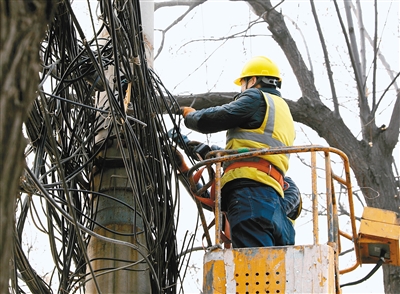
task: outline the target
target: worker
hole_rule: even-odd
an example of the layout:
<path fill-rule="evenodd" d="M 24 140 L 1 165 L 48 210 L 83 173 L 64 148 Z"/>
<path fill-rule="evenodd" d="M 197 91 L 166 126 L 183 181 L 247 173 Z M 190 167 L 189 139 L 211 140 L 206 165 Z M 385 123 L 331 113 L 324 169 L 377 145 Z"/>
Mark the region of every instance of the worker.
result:
<path fill-rule="evenodd" d="M 281 97 L 280 90 L 282 82 L 279 70 L 275 63 L 265 56 L 258 56 L 249 60 L 244 66 L 240 75 L 233 83 L 241 87 L 241 93 L 231 102 L 225 105 L 196 110 L 190 107 L 180 107 L 186 127 L 201 133 L 213 133 L 226 130 L 226 144 L 225 149 L 281 147 L 292 146 L 295 138 L 294 122 L 287 104 Z M 274 155 L 263 155 L 253 158 L 247 158 L 224 163 L 224 173 L 221 179 L 222 210 L 226 212 L 231 228 L 231 240 L 234 248 L 294 245 L 295 233 L 292 222 L 287 218 L 283 202 L 285 184 L 284 176 L 289 166 L 289 154 L 276 154 Z"/>
<path fill-rule="evenodd" d="M 285 176 L 284 179 L 285 183 L 284 196 L 280 198 L 283 207 L 286 214 L 288 218 L 294 222 L 300 215 L 302 208 L 302 203 L 301 194 L 296 184 L 289 176 Z M 182 183 L 193 197 L 190 187 L 190 183 L 188 177 L 188 173 L 190 168 L 185 161 L 184 157 L 181 153 L 175 146 L 171 146 L 174 156 L 174 161 L 179 172 L 179 178 Z M 201 142 L 192 140 L 187 142 L 187 146 L 194 155 L 199 149 L 203 152 L 194 156 L 201 160 L 205 160 L 205 156 L 209 151 L 216 150 L 224 150 L 221 147 L 214 145 L 211 147 Z M 209 191 L 205 190 L 203 195 L 200 195 L 201 197 L 208 198 L 212 197 Z M 196 182 L 196 189 L 200 190 L 203 186 L 201 182 Z M 211 211 L 213 207 L 207 206 L 202 206 Z M 197 147 L 201 146 L 201 148 Z"/>
<path fill-rule="evenodd" d="M 180 151 L 175 146 L 171 146 L 173 153 L 175 166 L 179 172 L 178 177 L 180 181 L 192 197 L 193 199 L 197 198 L 200 202 L 203 208 L 210 211 L 214 211 L 214 196 L 212 191 L 205 190 L 201 195 L 195 195 L 191 189 L 188 177 L 189 167 Z M 286 176 L 284 177 L 285 182 L 284 197 L 280 197 L 281 203 L 287 216 L 293 223 L 300 215 L 302 208 L 302 203 L 301 194 L 298 188 L 294 182 L 290 177 Z M 203 160 L 208 152 L 212 150 L 222 150 L 221 147 L 214 145 L 211 147 L 203 143 L 196 141 L 190 141 L 188 140 L 186 144 L 190 151 L 191 156 L 194 156 L 198 160 Z M 221 237 L 225 248 L 231 248 L 231 241 L 230 237 L 231 235 L 229 221 L 225 220 L 225 213 L 222 219 L 223 227 Z M 196 173 L 193 177 L 195 183 L 197 192 L 201 190 L 203 186 L 199 180 Z"/>

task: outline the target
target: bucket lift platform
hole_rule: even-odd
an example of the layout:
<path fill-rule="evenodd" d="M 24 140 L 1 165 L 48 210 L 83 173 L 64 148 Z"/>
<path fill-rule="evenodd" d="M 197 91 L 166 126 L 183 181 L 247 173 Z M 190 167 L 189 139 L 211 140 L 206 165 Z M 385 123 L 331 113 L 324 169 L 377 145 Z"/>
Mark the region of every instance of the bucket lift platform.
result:
<path fill-rule="evenodd" d="M 292 246 L 261 248 L 223 249 L 219 249 L 205 253 L 204 260 L 203 292 L 206 293 L 280 293 L 334 293 L 335 285 L 334 274 L 335 270 L 334 265 L 334 252 L 331 246 L 322 244 L 320 245 Z"/>
<path fill-rule="evenodd" d="M 381 258 L 384 263 L 399 265 L 400 250 L 399 246 L 400 224 L 397 214 L 385 210 L 365 208 L 359 235 L 356 229 L 352 187 L 350 179 L 350 169 L 347 157 L 343 152 L 335 148 L 311 145 L 263 149 L 220 150 L 209 152 L 204 160 L 193 166 L 189 171 L 189 178 L 192 192 L 196 195 L 200 195 L 215 183 L 215 240 L 212 244 L 201 206 L 197 203 L 208 243 L 203 262 L 203 293 L 207 294 L 228 293 L 253 294 L 260 293 L 341 293 L 341 287 L 339 281 L 340 275 L 353 271 L 363 263 L 374 263 Z M 222 217 L 220 205 L 221 190 L 220 185 L 222 162 L 269 154 L 311 153 L 311 161 L 313 236 L 314 243 L 310 245 L 227 249 L 223 249 L 221 237 L 222 229 Z M 320 244 L 319 240 L 316 153 L 324 153 L 325 164 L 327 229 L 328 241 L 324 244 Z M 345 233 L 339 229 L 339 225 L 334 186 L 334 181 L 338 182 L 347 189 L 349 209 L 349 220 L 351 228 L 351 234 Z M 339 255 L 341 251 L 340 236 L 353 242 L 356 259 L 355 265 L 342 270 L 339 269 Z M 192 179 L 193 173 L 206 165 L 210 180 L 201 189 L 197 190 L 196 185 Z M 331 169 L 331 152 L 337 155 L 342 159 L 345 178 L 338 177 Z"/>

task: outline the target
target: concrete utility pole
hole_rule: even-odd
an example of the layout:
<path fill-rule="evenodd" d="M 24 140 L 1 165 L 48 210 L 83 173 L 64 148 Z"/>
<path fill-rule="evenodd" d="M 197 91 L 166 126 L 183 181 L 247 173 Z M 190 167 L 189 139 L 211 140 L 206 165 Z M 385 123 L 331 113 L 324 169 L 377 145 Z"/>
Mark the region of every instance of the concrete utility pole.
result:
<path fill-rule="evenodd" d="M 96 275 L 96 283 L 92 278 L 88 267 L 87 275 L 86 293 L 98 293 L 98 288 L 103 293 L 138 293 L 143 294 L 151 292 L 149 265 L 144 261 L 143 256 L 147 254 L 147 247 L 143 222 L 141 216 L 120 203 L 106 197 L 93 195 L 93 207 L 97 209 L 96 221 L 99 225 L 94 227 L 94 231 L 99 235 L 132 244 L 132 247 L 109 242 L 92 236 L 87 250 L 92 268 Z M 94 172 L 93 190 L 110 196 L 135 208 L 134 194 L 135 189 L 130 186 L 123 161 L 121 149 L 116 138 L 115 127 L 110 135 L 107 126 L 107 118 L 102 118 L 102 130 L 96 135 L 96 144 L 101 144 L 108 138 L 104 148 L 96 158 L 103 164 Z M 153 58 L 154 2 L 150 0 L 140 1 L 141 9 L 141 14 L 148 67 L 153 67 Z M 108 81 L 112 85 L 112 78 L 114 74 L 114 66 L 109 66 L 106 72 Z M 107 90 L 101 94 L 98 104 L 103 105 L 108 104 Z"/>

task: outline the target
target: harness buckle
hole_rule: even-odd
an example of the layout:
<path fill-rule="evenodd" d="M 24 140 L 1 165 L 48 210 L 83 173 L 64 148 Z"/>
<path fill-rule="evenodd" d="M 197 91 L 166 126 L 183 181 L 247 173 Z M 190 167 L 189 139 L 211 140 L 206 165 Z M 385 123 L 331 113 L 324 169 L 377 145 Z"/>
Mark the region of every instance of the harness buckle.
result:
<path fill-rule="evenodd" d="M 268 176 L 271 176 L 272 164 L 269 164 L 268 167 L 268 174 L 267 172 Z"/>

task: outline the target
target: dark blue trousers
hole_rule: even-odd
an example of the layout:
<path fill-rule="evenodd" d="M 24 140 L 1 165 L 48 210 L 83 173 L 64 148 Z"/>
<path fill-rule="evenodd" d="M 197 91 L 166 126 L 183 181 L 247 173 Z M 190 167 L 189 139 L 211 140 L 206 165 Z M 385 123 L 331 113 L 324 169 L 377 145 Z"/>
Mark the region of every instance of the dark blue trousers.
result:
<path fill-rule="evenodd" d="M 259 247 L 294 245 L 295 237 L 295 233 L 293 225 L 286 216 L 282 203 L 282 199 L 278 193 L 272 188 L 268 186 L 259 186 L 255 187 L 243 187 L 230 190 L 228 195 L 223 195 L 227 210 L 227 216 L 231 229 L 232 248 Z"/>

